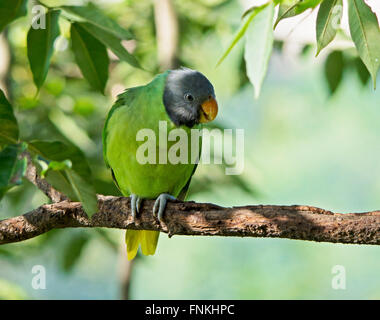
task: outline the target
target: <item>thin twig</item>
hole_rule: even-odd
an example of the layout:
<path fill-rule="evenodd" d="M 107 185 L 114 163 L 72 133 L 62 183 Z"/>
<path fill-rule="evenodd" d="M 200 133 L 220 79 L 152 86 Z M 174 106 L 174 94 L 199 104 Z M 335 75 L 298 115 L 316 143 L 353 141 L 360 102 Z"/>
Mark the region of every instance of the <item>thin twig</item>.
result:
<path fill-rule="evenodd" d="M 36 168 L 32 161 L 31 156 L 28 152 L 23 153 L 26 157 L 28 161 L 27 171 L 25 177 L 44 193 L 54 203 L 60 202 L 68 199 L 65 195 L 53 188 L 46 180 L 41 178 L 38 173 Z"/>

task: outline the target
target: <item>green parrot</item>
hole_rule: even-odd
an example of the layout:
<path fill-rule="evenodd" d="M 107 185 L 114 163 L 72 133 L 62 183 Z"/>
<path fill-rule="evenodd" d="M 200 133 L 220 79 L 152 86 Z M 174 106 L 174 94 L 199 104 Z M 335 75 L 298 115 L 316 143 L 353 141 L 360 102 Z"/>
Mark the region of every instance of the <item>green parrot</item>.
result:
<path fill-rule="evenodd" d="M 174 164 L 169 162 L 159 161 L 159 154 L 164 152 L 167 157 L 169 148 L 177 141 L 165 141 L 164 147 L 159 144 L 160 139 L 157 138 L 154 147 L 156 151 L 156 161 L 142 164 L 137 158 L 138 149 L 144 142 L 137 138 L 138 132 L 142 129 L 149 129 L 158 138 L 160 134 L 159 124 L 165 122 L 168 134 L 172 130 L 178 128 L 184 129 L 189 138 L 191 128 L 200 128 L 201 123 L 212 121 L 217 115 L 218 109 L 213 86 L 205 76 L 197 71 L 186 68 L 170 70 L 158 75 L 149 84 L 128 89 L 120 95 L 108 114 L 103 131 L 103 152 L 106 165 L 110 168 L 114 180 L 123 195 L 131 197 L 131 204 L 132 218 L 136 219 L 143 199 L 156 199 L 153 210 L 153 214 L 158 220 L 162 219 L 167 201 L 174 199 L 184 200 L 192 177 L 198 164 L 187 161 Z M 136 256 L 139 246 L 144 255 L 153 255 L 156 249 L 159 235 L 159 231 L 127 229 L 126 236 L 127 253 L 129 261 Z M 192 143 L 187 143 L 188 155 L 195 150 L 190 150 Z M 201 148 L 200 142 L 196 151 L 199 159 Z"/>

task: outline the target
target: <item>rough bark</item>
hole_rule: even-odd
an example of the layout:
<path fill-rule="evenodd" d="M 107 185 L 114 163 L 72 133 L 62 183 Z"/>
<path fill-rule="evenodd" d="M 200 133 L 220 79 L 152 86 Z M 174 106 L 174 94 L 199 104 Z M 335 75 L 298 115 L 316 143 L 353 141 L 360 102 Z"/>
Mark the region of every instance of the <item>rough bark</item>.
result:
<path fill-rule="evenodd" d="M 47 181 L 43 179 L 38 175 L 37 170 L 33 163 L 31 159 L 31 155 L 27 152 L 24 153 L 24 154 L 28 161 L 27 172 L 26 171 L 25 177 L 31 182 L 38 188 L 49 198 L 55 203 L 60 202 L 65 200 L 69 200 L 66 196 L 52 187 Z"/>
<path fill-rule="evenodd" d="M 361 213 L 335 213 L 314 207 L 306 206 L 286 206 L 260 205 L 228 208 L 206 203 L 182 202 L 169 202 L 163 220 L 161 224 L 152 214 L 153 201 L 149 200 L 144 201 L 142 211 L 135 223 L 130 213 L 130 202 L 128 197 L 99 196 L 98 211 L 90 220 L 85 214 L 80 203 L 64 201 L 58 203 L 44 205 L 26 214 L 0 221 L 0 244 L 15 242 L 35 237 L 54 228 L 83 227 L 100 227 L 126 229 L 140 229 L 155 230 L 167 233 L 171 236 L 178 235 L 227 236 L 283 238 L 326 242 L 380 245 L 380 211 Z"/>

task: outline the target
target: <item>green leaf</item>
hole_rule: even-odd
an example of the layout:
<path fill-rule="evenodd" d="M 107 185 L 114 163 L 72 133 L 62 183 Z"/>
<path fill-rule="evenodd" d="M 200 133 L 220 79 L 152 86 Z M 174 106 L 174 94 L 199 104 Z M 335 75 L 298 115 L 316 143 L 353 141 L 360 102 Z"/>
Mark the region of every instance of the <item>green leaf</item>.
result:
<path fill-rule="evenodd" d="M 27 0 L 4 0 L 0 1 L 0 33 L 4 28 L 4 27 L 16 19 L 22 16 L 25 16 L 27 12 Z"/>
<path fill-rule="evenodd" d="M 16 118 L 15 118 L 12 107 L 6 98 L 4 92 L 0 89 L 0 150 L 4 145 L 17 143 L 19 138 L 19 130 Z"/>
<path fill-rule="evenodd" d="M 253 6 L 251 7 L 244 12 L 242 16 L 242 20 L 244 18 L 253 11 L 257 8 L 257 6 Z M 275 6 L 281 3 L 282 0 L 272 0 L 272 2 L 273 2 Z"/>
<path fill-rule="evenodd" d="M 88 177 L 81 175 L 75 171 L 68 169 L 70 170 L 65 170 L 69 181 L 73 189 L 79 200 L 82 204 L 86 212 L 90 217 L 97 212 L 97 199 L 94 186 L 93 185 L 93 180 L 89 181 Z"/>
<path fill-rule="evenodd" d="M 358 51 L 360 57 L 370 73 L 373 80 L 374 88 L 376 88 L 376 78 L 378 70 L 380 66 L 380 31 L 378 21 L 376 16 L 368 5 L 362 0 L 349 0 L 349 24 L 351 36 Z"/>
<path fill-rule="evenodd" d="M 309 9 L 313 9 L 319 5 L 322 1 L 326 1 L 324 0 L 303 0 L 302 2 L 297 5 L 296 9 L 296 13 L 298 14 L 302 13 L 307 10 Z"/>
<path fill-rule="evenodd" d="M 279 9 L 278 16 L 275 23 L 273 28 L 275 29 L 280 21 L 286 18 L 295 16 L 296 15 L 297 15 L 296 9 L 298 4 L 299 4 L 303 1 L 301 0 L 287 0 L 289 1 L 284 1 L 280 4 Z"/>
<path fill-rule="evenodd" d="M 97 211 L 97 199 L 91 176 L 91 171 L 86 159 L 80 149 L 71 145 L 65 145 L 63 142 L 31 141 L 28 147 L 30 151 L 34 156 L 38 156 L 49 164 L 51 161 L 62 162 L 70 160 L 72 164 L 71 169 L 68 165 L 64 170 L 47 170 L 45 178 L 53 187 L 67 195 L 71 200 L 82 202 L 83 208 L 90 217 Z"/>
<path fill-rule="evenodd" d="M 261 6 L 252 8 L 250 10 L 251 13 L 248 16 L 246 20 L 240 28 L 229 46 L 225 52 L 219 60 L 216 66 L 219 66 L 227 56 L 242 37 L 243 37 L 249 26 L 249 25 L 256 15 L 268 5 L 270 3 L 268 3 Z"/>
<path fill-rule="evenodd" d="M 104 32 L 109 33 L 116 37 L 120 39 L 129 40 L 134 38 L 132 34 L 127 30 L 123 28 L 116 22 L 112 19 L 107 16 L 93 4 L 90 3 L 86 6 L 62 6 L 61 8 L 70 14 L 74 15 L 79 22 L 87 22 L 103 30 Z"/>
<path fill-rule="evenodd" d="M 46 78 L 50 64 L 51 57 L 54 49 L 54 42 L 59 34 L 59 29 L 58 20 L 60 11 L 54 10 L 49 10 L 45 16 L 46 18 L 46 23 L 45 28 L 34 29 L 32 24 L 27 36 L 27 50 L 29 62 L 33 76 L 34 81 L 38 89 L 40 89 Z"/>
<path fill-rule="evenodd" d="M 246 64 L 247 74 L 250 81 L 253 84 L 255 92 L 255 97 L 258 98 L 264 78 L 266 74 L 269 61 L 273 46 L 273 28 L 272 28 L 274 12 L 274 4 L 272 2 L 257 14 L 250 24 L 246 33 L 245 46 L 245 51 L 244 55 Z"/>
<path fill-rule="evenodd" d="M 10 145 L 4 148 L 0 153 L 0 201 L 8 190 L 14 186 L 22 184 L 22 177 L 25 175 L 27 166 L 27 158 L 20 155 L 24 152 L 26 148 L 26 143 L 21 144 L 17 144 Z"/>
<path fill-rule="evenodd" d="M 253 6 L 251 7 L 244 12 L 241 18 L 243 19 L 257 8 L 257 6 Z"/>
<path fill-rule="evenodd" d="M 343 76 L 344 62 L 343 55 L 342 51 L 334 51 L 329 54 L 329 55 L 326 60 L 325 65 L 324 72 L 325 70 L 325 76 L 327 81 L 330 94 L 334 94 L 341 82 Z"/>
<path fill-rule="evenodd" d="M 77 23 L 73 23 L 71 26 L 71 32 L 72 46 L 76 61 L 83 75 L 94 89 L 98 90 L 103 93 L 108 77 L 109 58 L 107 52 L 106 47 L 99 41 L 90 34 Z"/>
<path fill-rule="evenodd" d="M 65 272 L 70 272 L 73 268 L 79 259 L 83 250 L 89 239 L 87 235 L 82 232 L 76 232 L 75 235 L 70 238 L 67 244 L 64 248 L 63 253 L 63 257 L 62 266 Z"/>
<path fill-rule="evenodd" d="M 278 17 L 275 23 L 274 28 L 276 28 L 278 23 L 282 20 L 286 18 L 292 17 L 298 15 L 302 13 L 308 9 L 313 9 L 323 0 L 283 0 L 280 5 L 279 10 Z"/>
<path fill-rule="evenodd" d="M 354 61 L 353 61 L 356 72 L 363 86 L 367 84 L 370 77 L 370 75 L 366 67 L 360 58 L 355 58 Z"/>
<path fill-rule="evenodd" d="M 40 164 L 42 168 L 41 175 L 42 178 L 45 178 L 47 172 L 50 170 L 56 171 L 60 171 L 73 168 L 72 167 L 72 162 L 69 160 L 67 159 L 63 161 L 50 161 L 48 164 L 43 161 L 40 161 L 39 164 Z"/>
<path fill-rule="evenodd" d="M 121 60 L 126 62 L 132 66 L 141 69 L 140 65 L 136 58 L 125 49 L 120 43 L 120 39 L 113 35 L 113 34 L 106 31 L 96 26 L 89 23 L 79 23 L 81 27 L 82 27 L 89 33 L 96 38 L 112 51 Z"/>
<path fill-rule="evenodd" d="M 316 24 L 317 46 L 317 52 L 316 57 L 320 52 L 324 48 L 335 38 L 337 31 L 339 27 L 343 12 L 343 7 L 342 0 L 325 0 L 321 5 L 318 12 L 317 20 Z"/>

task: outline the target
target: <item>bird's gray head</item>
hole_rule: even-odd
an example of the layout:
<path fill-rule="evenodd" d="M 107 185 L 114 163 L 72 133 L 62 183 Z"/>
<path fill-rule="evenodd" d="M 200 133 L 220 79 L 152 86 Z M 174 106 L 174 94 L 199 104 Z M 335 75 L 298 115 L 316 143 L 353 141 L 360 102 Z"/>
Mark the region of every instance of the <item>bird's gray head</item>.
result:
<path fill-rule="evenodd" d="M 211 83 L 204 75 L 197 71 L 185 68 L 175 70 L 171 70 L 168 74 L 164 91 L 163 100 L 167 113 L 176 126 L 185 125 L 190 128 L 197 124 L 211 121 L 216 117 L 218 110 L 218 106 L 216 102 L 214 89 Z"/>

